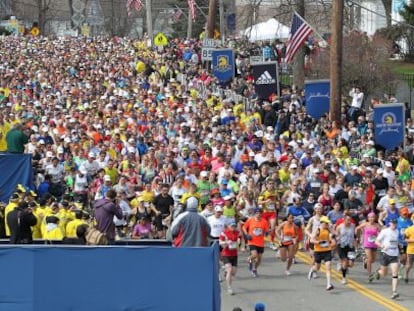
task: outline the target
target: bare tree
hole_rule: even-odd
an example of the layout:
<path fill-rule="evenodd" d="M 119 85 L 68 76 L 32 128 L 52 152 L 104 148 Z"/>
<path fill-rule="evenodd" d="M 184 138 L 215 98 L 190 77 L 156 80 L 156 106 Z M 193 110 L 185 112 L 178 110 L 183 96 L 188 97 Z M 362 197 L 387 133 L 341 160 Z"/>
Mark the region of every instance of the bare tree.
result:
<path fill-rule="evenodd" d="M 38 19 L 39 27 L 42 33 L 46 32 L 45 31 L 45 27 L 47 20 L 47 14 L 49 10 L 51 2 L 51 0 L 37 0 L 38 12 Z"/>

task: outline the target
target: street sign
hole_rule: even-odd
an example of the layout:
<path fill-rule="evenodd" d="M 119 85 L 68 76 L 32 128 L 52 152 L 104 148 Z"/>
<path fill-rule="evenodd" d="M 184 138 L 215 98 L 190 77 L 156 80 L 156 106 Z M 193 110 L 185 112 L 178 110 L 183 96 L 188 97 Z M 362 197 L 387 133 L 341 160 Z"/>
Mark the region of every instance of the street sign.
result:
<path fill-rule="evenodd" d="M 209 48 L 205 48 L 203 47 L 202 49 L 201 58 L 203 62 L 208 61 L 212 61 L 212 52 L 216 49 L 213 47 Z"/>
<path fill-rule="evenodd" d="M 208 47 L 212 48 L 217 47 L 220 45 L 220 41 L 218 40 L 213 39 L 209 39 L 205 38 L 204 40 L 203 38 L 203 42 L 202 46 L 207 48 Z"/>
<path fill-rule="evenodd" d="M 162 33 L 158 33 L 154 38 L 154 45 L 157 46 L 166 46 L 168 44 L 168 40 L 166 36 Z"/>

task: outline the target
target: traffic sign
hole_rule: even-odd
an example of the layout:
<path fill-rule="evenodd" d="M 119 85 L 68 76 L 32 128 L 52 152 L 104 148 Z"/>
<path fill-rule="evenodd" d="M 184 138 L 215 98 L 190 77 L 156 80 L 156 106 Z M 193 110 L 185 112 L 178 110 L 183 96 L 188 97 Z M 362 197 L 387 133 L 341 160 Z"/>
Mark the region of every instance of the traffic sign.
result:
<path fill-rule="evenodd" d="M 168 44 L 168 40 L 166 36 L 162 33 L 158 33 L 154 38 L 154 45 L 157 46 L 166 46 Z"/>

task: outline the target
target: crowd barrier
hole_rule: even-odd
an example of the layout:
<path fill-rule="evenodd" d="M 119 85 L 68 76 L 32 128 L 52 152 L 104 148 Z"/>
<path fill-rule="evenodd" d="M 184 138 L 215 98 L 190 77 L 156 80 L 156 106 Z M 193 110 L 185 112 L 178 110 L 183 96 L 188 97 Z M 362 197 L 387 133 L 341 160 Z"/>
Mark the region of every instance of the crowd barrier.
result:
<path fill-rule="evenodd" d="M 0 311 L 96 311 L 142 311 L 146 310 L 159 311 L 195 310 L 200 311 L 220 311 L 220 284 L 218 278 L 218 245 L 207 248 L 192 248 L 113 246 L 89 247 L 67 246 L 31 246 L 0 246 L 0 264 L 3 268 L 2 279 L 6 281 L 0 289 Z"/>

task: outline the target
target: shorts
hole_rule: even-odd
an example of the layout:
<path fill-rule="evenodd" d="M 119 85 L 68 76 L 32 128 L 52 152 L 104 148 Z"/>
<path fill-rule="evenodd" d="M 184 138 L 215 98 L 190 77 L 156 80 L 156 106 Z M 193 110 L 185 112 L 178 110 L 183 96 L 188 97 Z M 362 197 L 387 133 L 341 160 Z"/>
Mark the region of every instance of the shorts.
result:
<path fill-rule="evenodd" d="M 332 259 L 332 252 L 330 251 L 325 251 L 323 252 L 314 252 L 314 261 L 318 264 L 322 263 L 323 260 L 326 264 L 326 262 L 330 262 Z"/>
<path fill-rule="evenodd" d="M 223 256 L 222 259 L 224 265 L 229 264 L 231 264 L 232 267 L 237 267 L 238 263 L 238 256 Z"/>
<path fill-rule="evenodd" d="M 276 219 L 277 217 L 276 212 L 263 212 L 262 217 L 264 219 L 268 221 L 272 219 Z"/>
<path fill-rule="evenodd" d="M 404 245 L 399 245 L 399 251 L 400 255 L 403 255 L 407 253 L 407 245 L 403 246 Z"/>
<path fill-rule="evenodd" d="M 414 261 L 414 254 L 407 254 L 407 259 L 408 257 L 409 261 L 413 263 Z"/>
<path fill-rule="evenodd" d="M 391 264 L 400 262 L 398 256 L 390 256 L 384 253 L 381 253 L 381 258 L 380 262 L 381 266 L 387 267 Z"/>
<path fill-rule="evenodd" d="M 355 249 L 352 247 L 347 246 L 345 247 L 339 247 L 338 245 L 337 249 L 338 253 L 340 259 L 348 259 L 348 253 L 351 252 L 355 252 Z"/>
<path fill-rule="evenodd" d="M 281 243 L 279 247 L 284 248 L 288 248 L 289 246 L 293 246 L 294 245 L 292 241 L 291 243 L 283 244 Z"/>
<path fill-rule="evenodd" d="M 249 245 L 250 252 L 251 251 L 257 251 L 258 254 L 263 254 L 264 252 L 264 247 L 262 247 L 254 245 Z"/>
<path fill-rule="evenodd" d="M 366 247 L 363 249 L 368 250 L 370 250 L 376 252 L 377 250 L 377 248 L 375 247 Z"/>

